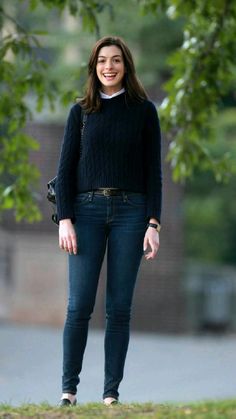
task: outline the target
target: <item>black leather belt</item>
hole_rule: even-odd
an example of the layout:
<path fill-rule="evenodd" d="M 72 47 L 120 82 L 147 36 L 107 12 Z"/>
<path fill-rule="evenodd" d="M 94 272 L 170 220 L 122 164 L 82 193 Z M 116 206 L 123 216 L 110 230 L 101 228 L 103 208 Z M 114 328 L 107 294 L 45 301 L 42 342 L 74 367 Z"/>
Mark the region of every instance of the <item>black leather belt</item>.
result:
<path fill-rule="evenodd" d="M 116 188 L 98 188 L 100 189 L 93 190 L 94 194 L 104 195 L 105 196 L 113 196 L 122 195 L 123 193 L 124 192 L 120 189 Z"/>

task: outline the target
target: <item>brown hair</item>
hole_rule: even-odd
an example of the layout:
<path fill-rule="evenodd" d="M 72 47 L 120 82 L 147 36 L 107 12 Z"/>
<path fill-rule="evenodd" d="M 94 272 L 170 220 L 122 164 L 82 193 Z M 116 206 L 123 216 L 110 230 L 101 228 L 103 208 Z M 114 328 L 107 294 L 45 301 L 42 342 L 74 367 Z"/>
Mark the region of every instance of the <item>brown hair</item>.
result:
<path fill-rule="evenodd" d="M 133 60 L 132 55 L 129 49 L 125 43 L 122 38 L 118 37 L 110 36 L 106 36 L 96 42 L 91 53 L 88 65 L 88 78 L 86 88 L 85 95 L 80 101 L 81 106 L 85 109 L 88 113 L 93 112 L 100 110 L 101 106 L 101 102 L 100 91 L 101 85 L 96 72 L 96 68 L 99 51 L 105 46 L 111 46 L 115 45 L 121 50 L 123 57 L 126 72 L 124 76 L 123 82 L 123 86 L 126 92 L 126 98 L 132 101 L 142 101 L 148 97 L 141 83 L 137 77 Z"/>

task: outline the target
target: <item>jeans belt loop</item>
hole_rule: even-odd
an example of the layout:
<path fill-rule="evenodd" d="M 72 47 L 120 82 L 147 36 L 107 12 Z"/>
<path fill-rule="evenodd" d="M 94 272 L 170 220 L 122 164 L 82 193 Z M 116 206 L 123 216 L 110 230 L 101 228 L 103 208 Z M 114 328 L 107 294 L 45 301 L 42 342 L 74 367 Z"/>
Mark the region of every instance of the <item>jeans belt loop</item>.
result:
<path fill-rule="evenodd" d="M 93 199 L 94 192 L 92 191 L 91 191 L 88 193 L 89 197 L 89 201 L 90 203 Z"/>

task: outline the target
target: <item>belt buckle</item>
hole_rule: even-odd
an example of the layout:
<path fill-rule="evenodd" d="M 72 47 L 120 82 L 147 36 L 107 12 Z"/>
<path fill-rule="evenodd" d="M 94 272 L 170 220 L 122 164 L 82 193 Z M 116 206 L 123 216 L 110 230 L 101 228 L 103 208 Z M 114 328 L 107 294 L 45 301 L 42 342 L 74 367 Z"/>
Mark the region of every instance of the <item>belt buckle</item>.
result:
<path fill-rule="evenodd" d="M 111 190 L 109 189 L 104 189 L 103 191 L 103 195 L 106 196 L 110 196 L 111 194 Z"/>

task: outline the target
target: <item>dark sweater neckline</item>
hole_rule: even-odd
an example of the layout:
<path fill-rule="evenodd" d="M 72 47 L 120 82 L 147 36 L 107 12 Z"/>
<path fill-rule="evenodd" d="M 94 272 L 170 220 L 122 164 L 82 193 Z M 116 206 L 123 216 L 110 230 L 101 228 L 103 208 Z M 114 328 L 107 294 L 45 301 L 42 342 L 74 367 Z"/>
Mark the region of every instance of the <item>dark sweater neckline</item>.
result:
<path fill-rule="evenodd" d="M 126 92 L 124 92 L 118 95 L 108 99 L 109 98 L 103 98 L 101 97 L 102 102 L 109 102 L 107 103 L 120 100 L 124 98 L 125 98 L 125 96 Z"/>

